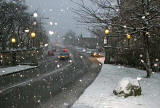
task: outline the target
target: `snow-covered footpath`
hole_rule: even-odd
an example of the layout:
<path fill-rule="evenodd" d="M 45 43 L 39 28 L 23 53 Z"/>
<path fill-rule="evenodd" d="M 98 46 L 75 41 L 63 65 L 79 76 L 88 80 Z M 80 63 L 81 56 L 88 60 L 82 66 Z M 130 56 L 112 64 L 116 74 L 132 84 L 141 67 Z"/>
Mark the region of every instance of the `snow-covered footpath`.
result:
<path fill-rule="evenodd" d="M 104 64 L 100 73 L 96 79 L 85 91 L 80 97 L 74 104 L 72 107 L 73 108 L 160 108 L 160 74 L 156 73 L 153 74 L 151 78 L 148 79 L 144 78 L 145 74 L 146 74 L 145 71 L 140 70 L 133 68 L 127 68 L 122 66 L 118 66 L 108 65 Z M 137 78 L 143 78 L 140 80 L 140 84 L 142 88 L 142 95 L 140 96 L 135 97 L 133 96 L 126 98 L 114 96 L 113 91 L 120 80 L 125 77 Z"/>
<path fill-rule="evenodd" d="M 37 66 L 23 65 L 18 65 L 16 66 L 4 68 L 0 68 L 0 76 L 4 75 L 9 74 L 15 73 L 23 70 L 31 69 L 37 67 Z"/>

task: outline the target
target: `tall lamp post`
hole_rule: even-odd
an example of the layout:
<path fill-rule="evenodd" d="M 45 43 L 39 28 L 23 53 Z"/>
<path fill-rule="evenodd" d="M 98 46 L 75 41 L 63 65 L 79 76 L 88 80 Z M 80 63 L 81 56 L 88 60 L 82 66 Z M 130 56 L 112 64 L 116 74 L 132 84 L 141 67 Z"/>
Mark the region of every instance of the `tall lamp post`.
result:
<path fill-rule="evenodd" d="M 131 36 L 132 35 L 128 34 L 126 36 L 128 40 L 128 47 L 130 47 L 130 42 Z"/>
<path fill-rule="evenodd" d="M 32 62 L 33 64 L 31 65 L 38 65 L 37 57 L 36 56 L 36 49 L 35 52 L 33 48 L 33 51 L 31 55 L 32 55 Z M 31 35 L 32 40 L 33 44 L 32 42 L 32 47 L 36 46 L 34 44 L 34 40 L 36 37 L 36 33 L 35 32 L 31 32 L 30 37 Z"/>
<path fill-rule="evenodd" d="M 30 37 L 31 35 L 32 41 L 32 47 L 34 47 L 34 40 L 36 36 L 36 33 L 35 32 L 31 32 Z"/>
<path fill-rule="evenodd" d="M 110 50 L 107 48 L 109 48 L 109 44 L 108 40 L 109 42 L 108 38 L 110 38 L 108 36 L 110 31 L 108 30 L 110 29 L 106 29 L 105 31 L 105 35 L 106 35 L 104 38 L 104 45 L 105 53 L 105 57 L 104 64 L 106 64 L 110 62 L 110 56 L 109 58 L 110 54 L 109 56 L 109 51 L 106 50 Z"/>
<path fill-rule="evenodd" d="M 13 58 L 12 64 L 15 65 L 16 65 L 16 52 L 12 52 L 12 60 Z M 15 48 L 16 40 L 13 36 L 11 39 L 11 41 L 13 48 Z"/>

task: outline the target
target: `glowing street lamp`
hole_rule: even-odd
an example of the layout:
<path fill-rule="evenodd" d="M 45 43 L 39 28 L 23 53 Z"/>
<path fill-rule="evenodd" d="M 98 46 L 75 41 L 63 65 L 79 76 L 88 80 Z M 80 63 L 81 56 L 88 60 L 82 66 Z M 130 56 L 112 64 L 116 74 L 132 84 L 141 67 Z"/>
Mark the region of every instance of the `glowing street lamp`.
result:
<path fill-rule="evenodd" d="M 14 43 L 12 44 L 16 43 L 16 39 L 15 38 L 11 38 L 11 43 Z"/>
<path fill-rule="evenodd" d="M 110 56 L 109 52 L 106 51 L 110 49 L 107 48 L 109 48 L 108 43 L 109 45 L 108 38 L 110 37 L 106 36 L 104 37 L 104 41 L 105 55 L 105 59 L 104 64 L 106 64 L 110 62 Z M 106 34 L 104 35 L 109 35 L 110 32 L 109 29 L 106 29 L 104 33 Z"/>
<path fill-rule="evenodd" d="M 105 31 L 106 36 L 107 35 L 108 35 L 110 31 L 107 29 Z"/>
<path fill-rule="evenodd" d="M 35 13 L 33 13 L 33 17 L 36 18 L 38 17 L 38 15 L 35 11 Z"/>
<path fill-rule="evenodd" d="M 131 42 L 129 42 L 131 38 L 131 35 L 127 34 L 126 36 L 128 40 L 128 46 L 129 48 L 129 43 Z"/>
<path fill-rule="evenodd" d="M 36 37 L 36 33 L 35 32 L 31 32 L 31 38 L 35 38 Z"/>
<path fill-rule="evenodd" d="M 126 35 L 127 39 L 131 39 L 131 35 L 128 34 Z"/>

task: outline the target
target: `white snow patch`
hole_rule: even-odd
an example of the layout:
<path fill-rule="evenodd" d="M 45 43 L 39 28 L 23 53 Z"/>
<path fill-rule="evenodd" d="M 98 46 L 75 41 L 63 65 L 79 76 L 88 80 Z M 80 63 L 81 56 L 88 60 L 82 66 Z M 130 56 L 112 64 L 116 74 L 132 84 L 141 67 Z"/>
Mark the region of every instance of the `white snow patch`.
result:
<path fill-rule="evenodd" d="M 108 65 L 106 65 L 104 64 L 100 73 L 96 79 L 85 91 L 75 103 L 72 107 L 73 108 L 159 108 L 160 104 L 159 99 L 160 101 L 160 74 L 156 73 L 152 75 L 152 77 L 148 79 L 144 78 L 145 74 L 146 75 L 145 71 L 140 70 L 133 68 L 128 68 L 124 67 L 118 68 L 118 66 Z M 125 77 L 130 77 L 134 79 L 137 79 L 137 77 L 141 78 L 141 80 L 139 80 L 139 82 L 142 88 L 142 95 L 140 96 L 135 97 L 133 96 L 126 98 L 118 97 L 113 94 L 113 91 L 116 86 L 116 85 L 120 79 L 124 78 Z"/>
<path fill-rule="evenodd" d="M 0 76 L 13 73 L 24 70 L 34 68 L 38 66 L 36 66 L 22 65 L 16 65 L 18 66 L 4 68 L 0 68 Z"/>

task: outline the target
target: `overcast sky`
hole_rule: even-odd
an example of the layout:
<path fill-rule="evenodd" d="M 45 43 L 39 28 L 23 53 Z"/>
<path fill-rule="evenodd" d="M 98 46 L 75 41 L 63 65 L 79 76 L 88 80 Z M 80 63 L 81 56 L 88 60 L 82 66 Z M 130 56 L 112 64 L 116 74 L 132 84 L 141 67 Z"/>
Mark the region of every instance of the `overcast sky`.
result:
<path fill-rule="evenodd" d="M 48 31 L 52 30 L 57 33 L 61 35 L 68 31 L 68 30 L 72 30 L 76 32 L 78 34 L 82 33 L 80 32 L 82 31 L 84 35 L 89 35 L 87 32 L 86 34 L 86 30 L 82 29 L 83 27 L 78 24 L 74 18 L 74 14 L 75 15 L 72 11 L 72 8 L 76 8 L 75 4 L 73 3 L 69 0 L 25 0 L 26 4 L 29 6 L 29 10 L 33 12 L 34 10 L 38 10 L 38 11 L 40 15 L 41 16 L 45 18 L 49 17 L 49 19 L 42 19 L 43 22 L 45 22 L 45 26 L 47 30 Z M 48 23 L 51 22 L 54 24 L 52 26 Z"/>
<path fill-rule="evenodd" d="M 56 32 L 58 34 L 62 35 L 69 30 L 73 30 L 74 31 L 78 34 L 84 34 L 85 36 L 89 36 L 90 34 L 85 30 L 83 26 L 79 25 L 74 18 L 74 14 L 75 15 L 72 11 L 73 8 L 77 8 L 77 7 L 74 3 L 69 0 L 25 0 L 26 4 L 29 6 L 29 10 L 32 12 L 37 9 L 40 15 L 41 16 L 45 18 L 48 17 L 50 18 L 48 20 L 44 19 L 41 20 L 44 22 L 45 22 L 45 27 L 48 32 L 51 30 L 52 31 Z M 53 26 L 50 25 L 49 22 L 53 22 Z M 85 0 L 87 4 L 89 4 L 90 5 L 88 1 L 90 0 Z M 80 0 L 76 0 L 74 1 L 78 1 Z M 111 1 L 115 1 L 117 0 L 113 0 Z"/>

